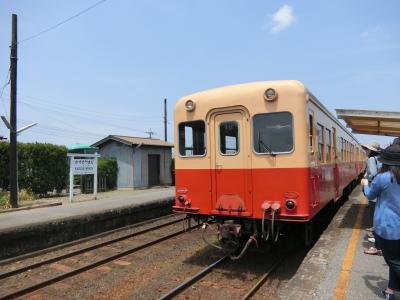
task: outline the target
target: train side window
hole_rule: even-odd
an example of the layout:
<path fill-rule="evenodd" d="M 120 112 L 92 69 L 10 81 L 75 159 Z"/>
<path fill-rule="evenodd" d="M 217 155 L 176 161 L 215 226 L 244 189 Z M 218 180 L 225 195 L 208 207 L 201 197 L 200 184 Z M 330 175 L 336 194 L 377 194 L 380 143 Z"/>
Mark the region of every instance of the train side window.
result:
<path fill-rule="evenodd" d="M 312 152 L 314 151 L 314 126 L 313 115 L 311 114 L 309 114 L 309 151 Z"/>
<path fill-rule="evenodd" d="M 325 147 L 326 162 L 330 162 L 331 160 L 331 132 L 330 130 L 326 128 L 325 143 Z"/>
<path fill-rule="evenodd" d="M 239 151 L 239 132 L 238 123 L 233 121 L 229 121 L 231 122 L 222 122 L 219 127 L 219 136 L 220 150 L 221 154 L 226 155 L 236 155 Z"/>
<path fill-rule="evenodd" d="M 253 148 L 256 153 L 262 154 L 283 153 L 287 153 L 293 150 L 293 115 L 289 112 L 278 112 L 274 113 L 267 113 L 255 115 L 253 118 Z"/>
<path fill-rule="evenodd" d="M 332 134 L 333 151 L 333 158 L 335 162 L 338 158 L 337 149 L 337 143 L 336 128 L 333 127 L 332 130 L 333 133 Z"/>
<path fill-rule="evenodd" d="M 179 132 L 179 152 L 181 156 L 201 156 L 205 155 L 205 123 L 202 121 L 194 121 L 188 122 L 180 123 L 178 128 Z"/>
<path fill-rule="evenodd" d="M 318 124 L 317 125 L 318 145 L 318 161 L 323 162 L 324 158 L 324 128 L 322 125 Z"/>
<path fill-rule="evenodd" d="M 350 156 L 349 160 L 352 161 L 353 159 L 353 144 L 350 143 L 349 145 L 350 147 Z"/>
<path fill-rule="evenodd" d="M 338 161 L 342 161 L 342 138 L 337 138 L 337 157 Z"/>
<path fill-rule="evenodd" d="M 342 137 L 341 139 L 342 149 L 342 161 L 346 161 L 346 157 L 345 153 L 346 155 L 345 150 L 346 152 L 345 147 L 345 141 Z"/>

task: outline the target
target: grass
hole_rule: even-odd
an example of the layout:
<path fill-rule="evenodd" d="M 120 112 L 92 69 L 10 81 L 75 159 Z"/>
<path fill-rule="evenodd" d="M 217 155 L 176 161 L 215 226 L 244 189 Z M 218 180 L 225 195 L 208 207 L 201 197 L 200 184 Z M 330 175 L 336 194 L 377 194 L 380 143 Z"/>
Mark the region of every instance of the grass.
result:
<path fill-rule="evenodd" d="M 0 209 L 6 209 L 11 207 L 10 203 L 9 194 L 10 193 L 6 192 L 1 191 L 0 194 Z"/>
<path fill-rule="evenodd" d="M 0 209 L 6 209 L 11 208 L 9 192 L 7 191 L 0 191 Z M 37 198 L 33 193 L 28 191 L 24 189 L 22 189 L 19 193 L 19 197 L 18 197 L 20 202 L 29 201 L 31 201 L 37 199 Z"/>

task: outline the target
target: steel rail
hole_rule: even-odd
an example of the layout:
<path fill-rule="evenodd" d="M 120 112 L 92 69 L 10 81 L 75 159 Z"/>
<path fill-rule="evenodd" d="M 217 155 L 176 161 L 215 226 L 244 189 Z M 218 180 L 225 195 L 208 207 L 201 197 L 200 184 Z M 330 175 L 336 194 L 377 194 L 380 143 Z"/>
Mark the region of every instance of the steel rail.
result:
<path fill-rule="evenodd" d="M 164 300 L 171 299 L 192 284 L 200 279 L 208 273 L 214 268 L 226 260 L 229 256 L 228 255 L 219 259 L 198 273 L 188 279 L 170 291 L 166 294 L 160 297 L 159 300 Z"/>
<path fill-rule="evenodd" d="M 241 300 L 246 300 L 250 299 L 265 282 L 267 279 L 276 268 L 284 261 L 284 257 L 280 257 L 277 261 L 272 264 L 272 265 L 268 270 L 257 282 L 250 290 L 247 294 L 242 297 Z"/>
<path fill-rule="evenodd" d="M 132 229 L 152 223 L 178 216 L 180 214 L 174 213 L 168 214 L 158 218 L 150 219 L 136 223 L 114 229 L 113 229 L 96 234 L 68 242 L 60 244 L 43 249 L 13 257 L 2 260 L 0 260 L 0 266 L 5 266 L 15 262 L 23 260 L 45 254 L 51 252 L 74 246 L 80 244 L 110 235 L 116 233 L 127 230 Z"/>
<path fill-rule="evenodd" d="M 68 258 L 74 256 L 93 250 L 99 248 L 115 243 L 129 238 L 144 234 L 149 232 L 155 230 L 180 222 L 186 218 L 179 218 L 181 219 L 171 221 L 166 223 L 155 226 L 151 228 L 146 229 L 133 233 L 128 234 L 100 243 L 90 246 L 73 251 L 62 255 L 51 258 L 19 268 L 17 269 L 2 273 L 0 273 L 0 280 L 5 278 L 31 270 L 42 266 L 48 264 Z"/>
<path fill-rule="evenodd" d="M 133 253 L 156 244 L 174 237 L 187 232 L 187 230 L 182 230 L 152 241 L 129 249 L 117 254 L 108 257 L 97 261 L 66 273 L 57 276 L 30 286 L 21 289 L 4 295 L 0 295 L 0 300 L 13 299 L 27 294 L 47 286 L 76 275 L 94 268 L 122 257 Z M 188 228 L 190 229 L 199 228 L 200 224 Z"/>

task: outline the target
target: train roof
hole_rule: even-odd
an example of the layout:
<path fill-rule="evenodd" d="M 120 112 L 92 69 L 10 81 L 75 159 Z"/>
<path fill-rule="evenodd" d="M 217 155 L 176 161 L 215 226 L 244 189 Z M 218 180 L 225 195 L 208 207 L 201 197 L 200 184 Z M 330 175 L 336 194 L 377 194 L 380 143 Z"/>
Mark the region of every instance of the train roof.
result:
<path fill-rule="evenodd" d="M 181 98 L 176 103 L 175 108 L 176 112 L 180 108 L 184 109 L 184 102 L 190 99 L 200 103 L 206 104 L 214 107 L 216 99 L 224 99 L 229 99 L 229 95 L 233 95 L 236 97 L 242 95 L 248 98 L 249 94 L 262 93 L 268 88 L 272 88 L 280 90 L 283 89 L 292 90 L 299 94 L 309 95 L 308 97 L 304 97 L 304 104 L 310 99 L 328 116 L 352 137 L 356 143 L 361 144 L 354 136 L 313 94 L 307 89 L 303 83 L 297 80 L 277 80 L 273 81 L 261 81 L 251 82 L 227 86 L 219 87 L 202 91 L 187 95 Z M 228 100 L 226 100 L 226 103 L 218 103 L 219 105 L 223 105 L 229 106 Z"/>
<path fill-rule="evenodd" d="M 274 81 L 261 81 L 251 82 L 239 84 L 220 87 L 210 89 L 202 91 L 187 95 L 181 98 L 177 101 L 176 106 L 177 106 L 182 102 L 192 98 L 199 99 L 203 102 L 206 95 L 208 100 L 210 97 L 231 94 L 233 93 L 246 94 L 255 90 L 265 90 L 266 87 L 276 88 L 279 87 L 285 87 L 297 89 L 300 91 L 306 92 L 307 91 L 304 85 L 300 81 L 294 80 L 278 80 Z"/>
<path fill-rule="evenodd" d="M 308 90 L 307 91 L 307 92 L 311 100 L 322 110 L 323 110 L 326 115 L 327 115 L 334 121 L 344 130 L 360 145 L 362 145 L 361 144 L 358 140 L 349 130 L 349 129 L 344 126 L 325 106 Z"/>

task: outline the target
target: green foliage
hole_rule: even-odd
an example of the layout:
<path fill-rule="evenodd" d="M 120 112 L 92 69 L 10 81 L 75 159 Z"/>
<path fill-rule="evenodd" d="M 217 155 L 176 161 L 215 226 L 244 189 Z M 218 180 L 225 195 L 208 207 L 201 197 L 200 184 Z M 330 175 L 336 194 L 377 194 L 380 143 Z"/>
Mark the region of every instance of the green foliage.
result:
<path fill-rule="evenodd" d="M 11 207 L 9 196 L 10 195 L 6 192 L 0 192 L 0 209 L 6 209 Z"/>
<path fill-rule="evenodd" d="M 63 146 L 41 143 L 18 143 L 18 167 L 19 189 L 26 189 L 26 194 L 45 195 L 47 192 L 55 190 L 59 192 L 67 187 L 69 171 L 69 165 L 67 157 L 67 149 Z M 98 178 L 106 178 L 107 185 L 107 189 L 112 189 L 116 187 L 117 181 L 118 167 L 117 162 L 114 158 L 100 157 L 98 160 Z M 6 190 L 9 185 L 9 143 L 5 142 L 0 142 L 0 188 Z M 79 176 L 75 176 L 74 181 L 80 182 Z M 92 175 L 86 175 L 92 178 Z"/>
<path fill-rule="evenodd" d="M 8 188 L 9 182 L 9 143 L 5 142 L 0 142 L 0 188 L 4 189 L 4 190 Z"/>
<path fill-rule="evenodd" d="M 44 195 L 49 191 L 57 190 L 59 192 L 66 187 L 69 169 L 67 157 L 67 149 L 62 146 L 40 143 L 18 143 L 18 170 L 19 188 L 38 195 Z M 9 175 L 9 143 L 0 143 L 0 184 L 5 190 L 9 184 L 8 173 Z"/>
<path fill-rule="evenodd" d="M 98 160 L 98 177 L 104 177 L 106 178 L 107 186 L 108 189 L 113 189 L 116 187 L 117 183 L 118 170 L 118 166 L 117 162 L 115 158 L 104 157 L 100 157 Z"/>
<path fill-rule="evenodd" d="M 20 188 L 24 188 L 36 194 L 43 195 L 49 191 L 53 191 L 54 189 L 59 192 L 66 187 L 69 167 L 68 168 L 67 151 L 66 147 L 49 144 L 33 143 L 19 144 L 19 182 Z"/>
<path fill-rule="evenodd" d="M 117 162 L 115 158 L 103 157 L 98 158 L 98 189 L 102 191 L 110 190 L 115 188 L 117 184 L 118 168 Z M 93 193 L 93 175 L 83 175 L 78 178 L 81 185 L 81 189 L 83 193 Z M 104 186 L 101 184 L 105 180 L 106 186 Z"/>

